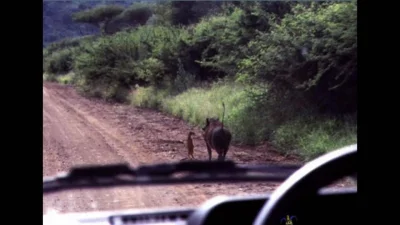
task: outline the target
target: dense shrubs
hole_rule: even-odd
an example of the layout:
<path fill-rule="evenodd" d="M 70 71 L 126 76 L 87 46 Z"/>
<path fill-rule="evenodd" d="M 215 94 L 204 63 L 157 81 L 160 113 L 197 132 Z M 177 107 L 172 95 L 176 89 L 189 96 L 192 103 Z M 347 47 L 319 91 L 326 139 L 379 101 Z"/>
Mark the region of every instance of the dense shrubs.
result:
<path fill-rule="evenodd" d="M 271 28 L 269 32 L 260 32 L 248 45 L 246 52 L 249 57 L 242 60 L 238 78 L 250 80 L 257 82 L 261 79 L 271 84 L 272 91 L 268 93 L 293 99 L 297 102 L 302 102 L 301 106 L 313 107 L 321 113 L 341 114 L 354 112 L 357 107 L 357 42 L 356 21 L 357 9 L 355 3 L 346 3 L 342 4 L 334 4 L 320 5 L 312 4 L 310 8 L 299 4 L 292 8 L 293 14 L 289 14 L 278 22 L 270 21 Z"/>
<path fill-rule="evenodd" d="M 49 74 L 64 74 L 69 72 L 72 68 L 72 62 L 73 64 L 72 55 L 72 51 L 68 49 L 62 49 L 64 50 L 57 51 L 48 56 L 45 63 L 44 64 L 44 72 L 48 73 Z"/>
<path fill-rule="evenodd" d="M 107 93 L 114 93 L 105 95 L 97 94 L 107 99 L 113 99 L 119 95 L 115 94 L 124 90 L 128 90 L 135 84 L 145 84 L 149 85 L 160 86 L 167 77 L 172 77 L 177 69 L 178 58 L 176 58 L 180 40 L 185 37 L 186 31 L 177 28 L 160 26 L 143 26 L 136 29 L 135 32 L 121 32 L 111 37 L 102 37 L 93 44 L 87 44 L 83 46 L 82 53 L 76 56 L 75 67 L 75 71 L 78 77 L 84 81 L 81 85 L 83 90 L 95 90 L 99 88 L 104 88 Z"/>
<path fill-rule="evenodd" d="M 327 3 L 312 3 L 229 2 L 219 5 L 210 13 L 201 10 L 201 5 L 192 5 L 163 3 L 155 6 L 142 5 L 122 10 L 116 7 L 111 22 L 124 21 L 123 28 L 130 17 L 133 22 L 129 29 L 105 36 L 68 40 L 53 44 L 44 50 L 44 69 L 47 74 L 63 74 L 73 70 L 73 78 L 69 79 L 84 94 L 103 98 L 111 101 L 130 102 L 135 105 L 160 109 L 198 125 L 208 116 L 220 116 L 222 100 L 227 106 L 226 123 L 233 131 L 235 143 L 256 144 L 269 139 L 278 149 L 308 157 L 313 157 L 327 150 L 356 141 L 356 127 L 355 116 L 357 105 L 357 50 L 356 27 L 357 6 L 355 2 Z M 186 14 L 184 9 L 202 16 L 180 23 L 178 17 Z M 352 114 L 352 120 L 347 119 Z"/>

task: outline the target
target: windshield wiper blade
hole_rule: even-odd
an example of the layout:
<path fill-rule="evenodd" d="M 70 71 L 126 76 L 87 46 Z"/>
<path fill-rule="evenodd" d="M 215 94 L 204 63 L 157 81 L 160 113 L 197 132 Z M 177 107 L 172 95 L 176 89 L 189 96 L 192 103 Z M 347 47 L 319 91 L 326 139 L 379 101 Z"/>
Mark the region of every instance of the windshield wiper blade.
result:
<path fill-rule="evenodd" d="M 243 182 L 247 181 L 251 182 L 258 181 L 278 182 L 283 181 L 291 175 L 291 174 L 302 166 L 296 165 L 238 165 L 231 161 L 192 161 L 188 162 L 167 163 L 152 165 L 145 165 L 134 168 L 126 164 L 119 164 L 100 166 L 89 166 L 72 168 L 68 173 L 49 178 L 43 180 L 43 194 L 70 189 L 93 188 L 120 186 L 151 185 L 162 184 L 176 184 L 201 183 L 221 181 L 230 182 Z"/>

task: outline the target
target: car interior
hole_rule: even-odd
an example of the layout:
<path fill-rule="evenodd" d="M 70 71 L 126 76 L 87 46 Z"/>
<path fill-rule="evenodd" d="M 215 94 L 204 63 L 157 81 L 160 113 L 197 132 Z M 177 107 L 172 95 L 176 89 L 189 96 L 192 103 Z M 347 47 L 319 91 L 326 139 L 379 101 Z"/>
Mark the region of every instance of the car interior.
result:
<path fill-rule="evenodd" d="M 342 178 L 357 175 L 356 164 L 357 145 L 355 144 L 326 154 L 308 163 L 294 173 L 271 194 L 248 196 L 243 197 L 237 196 L 217 196 L 207 201 L 197 208 L 185 208 L 138 210 L 100 212 L 72 213 L 53 215 L 44 215 L 44 224 L 110 224 L 114 225 L 125 224 L 177 224 L 200 225 L 223 224 L 252 224 L 256 225 L 267 224 L 290 224 L 294 225 L 301 224 L 356 224 L 359 217 L 355 214 L 357 206 L 357 187 L 347 188 L 322 188 Z"/>

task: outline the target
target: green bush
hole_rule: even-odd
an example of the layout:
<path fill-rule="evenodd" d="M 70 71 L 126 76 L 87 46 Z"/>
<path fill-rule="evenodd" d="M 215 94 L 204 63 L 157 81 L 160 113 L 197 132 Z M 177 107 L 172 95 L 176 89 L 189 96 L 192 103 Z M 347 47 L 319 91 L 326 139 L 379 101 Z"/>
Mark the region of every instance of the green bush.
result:
<path fill-rule="evenodd" d="M 57 82 L 58 81 L 56 75 L 52 74 L 50 74 L 44 73 L 43 76 L 43 81 L 53 82 Z"/>
<path fill-rule="evenodd" d="M 203 18 L 200 22 L 195 25 L 192 30 L 193 35 L 188 39 L 187 44 L 191 52 L 196 52 L 196 56 L 201 56 L 191 59 L 198 62 L 203 67 L 208 68 L 207 77 L 210 77 L 214 79 L 220 74 L 234 75 L 236 72 L 236 65 L 241 57 L 241 48 L 244 44 L 243 30 L 240 24 L 240 21 L 243 15 L 243 10 L 235 7 L 233 11 L 230 15 L 220 15 Z"/>
<path fill-rule="evenodd" d="M 143 26 L 133 31 L 116 33 L 114 36 L 101 38 L 91 45 L 87 44 L 81 54 L 76 57 L 75 68 L 81 79 L 85 80 L 84 84 L 88 86 L 85 90 L 100 88 L 105 88 L 106 93 L 108 88 L 106 84 L 110 84 L 115 93 L 118 89 L 127 90 L 136 83 L 145 84 L 157 85 L 161 84 L 164 78 L 175 74 L 177 62 L 176 54 L 180 38 L 186 33 L 182 30 L 177 28 L 158 26 Z M 105 96 L 106 99 L 113 98 L 114 94 Z"/>
<path fill-rule="evenodd" d="M 79 55 L 82 50 L 82 45 L 92 43 L 90 42 L 94 40 L 98 37 L 92 36 L 82 36 L 84 37 L 72 38 L 67 38 L 57 42 L 50 44 L 47 48 L 43 49 L 43 71 L 48 74 L 55 75 L 63 75 L 72 71 L 74 67 L 75 59 L 76 56 Z"/>
<path fill-rule="evenodd" d="M 84 36 L 72 38 L 66 38 L 56 42 L 51 43 L 50 45 L 43 50 L 43 57 L 46 58 L 52 54 L 53 53 L 61 50 L 75 48 L 73 47 L 78 47 L 83 44 L 81 43 L 89 42 L 93 41 L 97 39 L 97 36 L 91 35 L 86 35 L 88 36 Z"/>
<path fill-rule="evenodd" d="M 312 159 L 329 151 L 337 149 L 347 145 L 357 143 L 357 124 L 352 120 L 343 121 L 333 118 L 323 118 L 311 117 L 307 118 L 303 117 L 292 121 L 288 121 L 277 129 L 272 140 L 275 145 L 283 152 L 287 154 L 296 154 L 301 156 L 306 160 Z"/>
<path fill-rule="evenodd" d="M 130 102 L 131 104 L 139 107 L 143 107 L 156 109 L 160 109 L 163 102 L 167 97 L 168 93 L 167 92 L 162 90 L 158 90 L 151 86 L 149 87 L 138 87 L 133 94 L 130 95 Z"/>
<path fill-rule="evenodd" d="M 72 51 L 68 49 L 64 49 L 52 53 L 51 55 L 47 57 L 44 63 L 44 72 L 50 74 L 64 74 L 69 72 L 72 68 L 73 58 Z"/>
<path fill-rule="evenodd" d="M 57 76 L 57 82 L 62 83 L 60 84 L 70 85 L 75 84 L 76 80 L 75 78 L 75 74 L 72 72 L 69 73 L 65 75 Z"/>
<path fill-rule="evenodd" d="M 292 8 L 292 14 L 288 14 L 282 19 L 278 21 L 270 19 L 271 29 L 267 32 L 260 31 L 256 37 L 249 43 L 246 53 L 249 57 L 243 59 L 239 65 L 240 70 L 237 75 L 239 80 L 247 80 L 254 83 L 259 83 L 261 79 L 271 84 L 271 89 L 268 95 L 285 96 L 292 98 L 299 97 L 294 101 L 304 101 L 304 105 L 316 107 L 321 113 L 342 114 L 351 113 L 356 110 L 357 102 L 357 10 L 357 4 L 353 1 L 343 3 L 329 3 L 322 4 L 312 3 L 310 7 L 299 4 Z"/>

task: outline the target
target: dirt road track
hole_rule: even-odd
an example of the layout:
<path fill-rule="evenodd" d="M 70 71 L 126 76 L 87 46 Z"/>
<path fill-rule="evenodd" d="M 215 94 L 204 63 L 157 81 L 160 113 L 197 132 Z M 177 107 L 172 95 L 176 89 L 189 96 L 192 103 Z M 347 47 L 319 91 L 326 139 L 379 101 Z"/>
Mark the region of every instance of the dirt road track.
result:
<path fill-rule="evenodd" d="M 176 161 L 186 157 L 186 152 L 183 144 L 178 142 L 185 139 L 188 132 L 191 128 L 183 121 L 157 112 L 121 105 L 108 104 L 97 100 L 89 100 L 78 95 L 73 88 L 51 83 L 44 83 L 43 90 L 43 176 L 54 175 L 59 172 L 68 170 L 72 166 L 92 164 L 106 164 L 122 162 L 127 162 L 134 166 L 145 164 L 161 162 Z M 44 196 L 43 203 L 44 210 L 52 209 L 63 212 L 72 212 L 96 210 L 104 210 L 167 206 L 196 206 L 212 196 L 224 194 L 264 193 L 277 187 L 276 183 L 266 184 L 207 184 L 171 186 L 102 189 L 94 191 L 84 190 L 65 192 Z M 232 147 L 226 157 L 241 163 L 273 162 L 284 161 L 283 157 L 265 150 Z M 200 137 L 201 130 L 193 129 L 197 135 L 194 140 L 195 144 L 195 158 L 206 159 L 207 155 L 204 143 Z M 217 157 L 214 152 L 213 157 Z"/>

